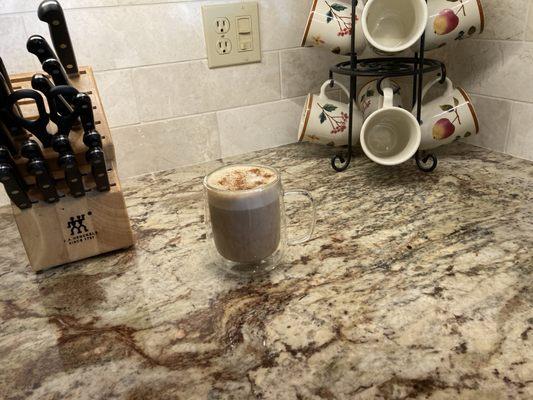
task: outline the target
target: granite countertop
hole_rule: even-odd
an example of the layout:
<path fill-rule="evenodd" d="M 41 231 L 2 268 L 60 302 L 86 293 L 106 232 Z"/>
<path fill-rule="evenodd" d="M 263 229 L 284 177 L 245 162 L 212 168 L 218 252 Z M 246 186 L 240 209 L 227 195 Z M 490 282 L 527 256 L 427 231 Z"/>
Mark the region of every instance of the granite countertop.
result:
<path fill-rule="evenodd" d="M 397 168 L 383 168 L 358 156 L 348 171 L 338 175 L 329 167 L 330 148 L 299 144 L 233 158 L 276 166 L 282 171 L 286 187 L 309 189 L 318 202 L 318 226 L 311 242 L 293 247 L 282 266 L 264 279 L 232 278 L 209 266 L 205 248 L 201 177 L 220 162 L 149 175 L 124 183 L 131 220 L 138 239 L 134 248 L 36 274 L 30 270 L 8 207 L 0 210 L 0 398 L 5 399 L 391 399 L 420 398 L 443 399 L 533 399 L 533 163 L 466 145 L 454 144 L 442 152 L 439 167 L 432 175 L 419 172 L 412 162 Z"/>

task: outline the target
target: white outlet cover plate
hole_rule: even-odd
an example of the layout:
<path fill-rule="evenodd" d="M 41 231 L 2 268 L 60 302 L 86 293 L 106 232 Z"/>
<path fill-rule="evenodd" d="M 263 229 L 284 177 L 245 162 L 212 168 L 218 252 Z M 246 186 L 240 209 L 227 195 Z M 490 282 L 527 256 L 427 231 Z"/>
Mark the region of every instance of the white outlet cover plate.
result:
<path fill-rule="evenodd" d="M 204 31 L 209 68 L 214 68 L 233 65 L 261 62 L 261 53 L 259 29 L 258 2 L 236 2 L 234 3 L 207 5 L 202 6 L 202 10 Z M 243 36 L 238 32 L 238 18 L 250 17 L 251 27 L 250 34 Z M 222 53 L 217 49 L 217 45 L 221 39 L 228 39 L 231 43 L 231 51 L 228 53 Z M 229 21 L 229 30 L 225 33 L 221 33 L 217 31 L 217 21 L 221 18 L 227 18 Z M 247 43 L 251 42 L 251 49 L 241 50 L 239 44 L 246 38 Z"/>

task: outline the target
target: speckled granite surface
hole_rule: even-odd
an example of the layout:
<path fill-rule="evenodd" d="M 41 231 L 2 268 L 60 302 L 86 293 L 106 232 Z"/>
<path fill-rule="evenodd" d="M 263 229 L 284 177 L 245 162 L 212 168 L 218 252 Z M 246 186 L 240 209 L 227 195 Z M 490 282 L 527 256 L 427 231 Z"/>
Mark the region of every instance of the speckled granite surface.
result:
<path fill-rule="evenodd" d="M 319 202 L 317 229 L 312 242 L 292 248 L 283 265 L 270 276 L 256 280 L 231 278 L 210 267 L 205 254 L 201 176 L 219 163 L 215 163 L 147 176 L 125 184 L 128 205 L 138 242 L 134 249 L 81 262 L 36 275 L 30 271 L 8 207 L 0 211 L 0 398 L 5 399 L 390 399 L 420 398 L 443 399 L 533 399 L 533 163 L 463 145 L 448 147 L 436 172 L 426 175 L 417 171 L 412 162 L 396 169 L 377 167 L 359 156 L 345 174 L 335 174 L 329 166 L 330 149 L 306 145 L 294 145 L 235 158 L 276 166 L 282 170 L 286 188 L 308 188 Z"/>

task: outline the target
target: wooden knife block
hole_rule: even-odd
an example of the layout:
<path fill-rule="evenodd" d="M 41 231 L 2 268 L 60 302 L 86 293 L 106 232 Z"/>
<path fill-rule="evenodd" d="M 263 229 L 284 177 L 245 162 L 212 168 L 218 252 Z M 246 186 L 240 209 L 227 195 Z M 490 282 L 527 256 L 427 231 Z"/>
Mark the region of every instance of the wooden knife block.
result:
<path fill-rule="evenodd" d="M 81 126 L 75 127 L 70 134 L 71 143 L 84 179 L 84 185 L 87 191 L 86 196 L 77 199 L 71 196 L 64 180 L 64 174 L 57 164 L 57 154 L 51 148 L 42 150 L 57 184 L 57 188 L 61 197 L 59 202 L 49 204 L 45 202 L 35 186 L 35 179 L 27 173 L 26 166 L 27 160 L 20 158 L 15 160 L 19 172 L 24 178 L 29 186 L 29 195 L 33 204 L 31 208 L 24 210 L 12 205 L 14 215 L 32 270 L 38 271 L 112 251 L 133 246 L 134 240 L 117 172 L 114 147 L 110 131 L 91 67 L 82 67 L 78 78 L 71 78 L 72 83 L 80 92 L 84 92 L 91 96 L 96 128 L 101 134 L 111 188 L 110 192 L 98 192 L 90 172 L 90 167 L 85 158 L 87 147 L 82 143 L 83 131 Z M 31 87 L 32 72 L 10 76 L 14 90 Z M 20 103 L 23 116 L 30 119 L 38 114 L 34 102 Z"/>

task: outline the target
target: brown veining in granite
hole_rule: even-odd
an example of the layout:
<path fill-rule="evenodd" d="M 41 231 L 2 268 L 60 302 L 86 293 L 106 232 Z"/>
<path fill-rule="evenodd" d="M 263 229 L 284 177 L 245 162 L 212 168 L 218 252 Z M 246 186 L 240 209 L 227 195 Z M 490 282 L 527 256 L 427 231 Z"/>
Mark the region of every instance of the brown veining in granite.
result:
<path fill-rule="evenodd" d="M 358 156 L 347 173 L 335 174 L 329 166 L 330 148 L 301 144 L 236 157 L 230 161 L 271 165 L 281 170 L 285 187 L 311 190 L 318 204 L 317 231 L 310 242 L 291 248 L 282 265 L 269 276 L 232 278 L 215 269 L 206 252 L 201 177 L 222 164 L 217 162 L 140 177 L 124 184 L 130 216 L 137 238 L 137 247 L 36 274 L 30 271 L 8 208 L 0 210 L 0 356 L 0 399 L 18 399 L 391 399 L 533 399 L 533 164 L 458 143 L 444 150 L 438 170 L 431 174 L 419 173 L 411 162 L 397 168 L 382 168 Z"/>

